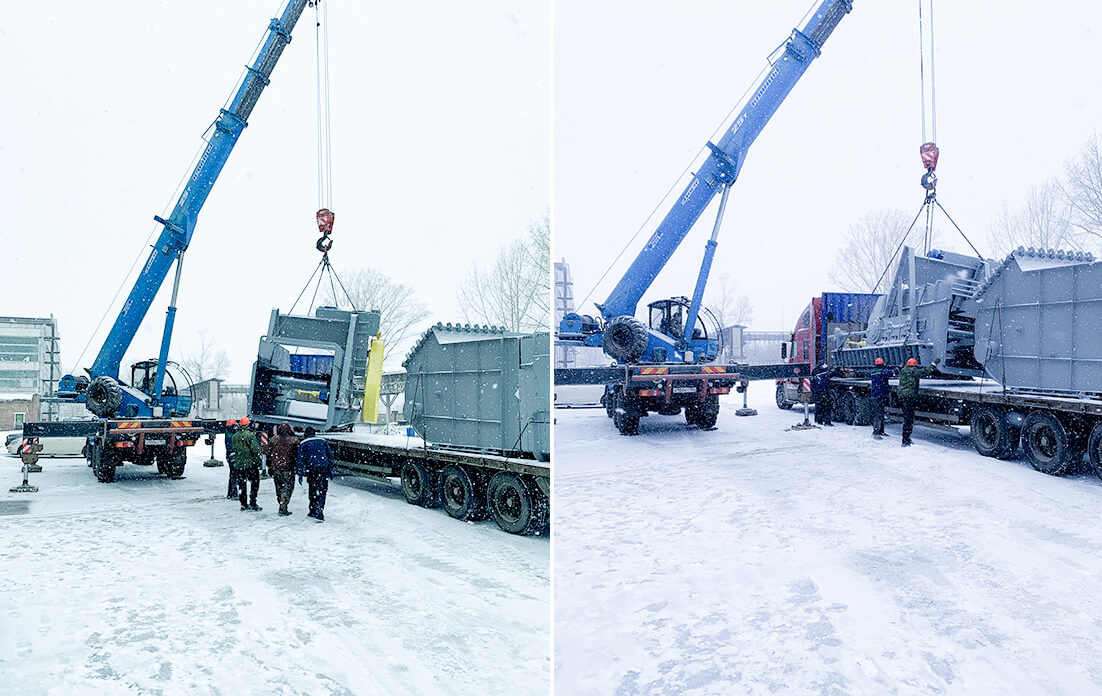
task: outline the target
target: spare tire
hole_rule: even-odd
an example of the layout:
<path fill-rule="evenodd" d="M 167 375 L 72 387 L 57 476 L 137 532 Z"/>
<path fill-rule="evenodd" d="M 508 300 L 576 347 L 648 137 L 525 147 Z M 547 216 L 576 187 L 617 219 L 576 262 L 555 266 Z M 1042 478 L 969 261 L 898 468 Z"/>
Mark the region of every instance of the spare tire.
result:
<path fill-rule="evenodd" d="M 611 319 L 606 326 L 603 333 L 603 349 L 606 354 L 619 361 L 629 363 L 637 361 L 646 351 L 649 340 L 649 331 L 645 325 L 633 317 L 624 315 Z"/>
<path fill-rule="evenodd" d="M 121 388 L 117 381 L 107 376 L 99 376 L 91 381 L 85 393 L 85 403 L 88 410 L 97 416 L 104 418 L 114 417 L 121 405 L 123 396 Z"/>

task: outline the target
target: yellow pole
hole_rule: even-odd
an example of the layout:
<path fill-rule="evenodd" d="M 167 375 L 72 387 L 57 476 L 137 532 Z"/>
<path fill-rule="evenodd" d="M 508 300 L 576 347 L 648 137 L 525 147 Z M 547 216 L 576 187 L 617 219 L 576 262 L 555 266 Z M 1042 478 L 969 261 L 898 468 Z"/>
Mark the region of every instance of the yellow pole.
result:
<path fill-rule="evenodd" d="M 378 419 L 378 406 L 380 394 L 383 362 L 384 343 L 379 333 L 371 341 L 369 350 L 362 416 L 364 422 L 375 424 Z"/>

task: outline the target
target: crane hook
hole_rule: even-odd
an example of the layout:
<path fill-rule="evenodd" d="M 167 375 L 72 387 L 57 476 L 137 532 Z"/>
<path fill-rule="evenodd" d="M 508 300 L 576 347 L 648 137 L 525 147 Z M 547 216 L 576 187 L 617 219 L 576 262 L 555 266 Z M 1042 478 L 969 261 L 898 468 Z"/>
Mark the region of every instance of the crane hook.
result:
<path fill-rule="evenodd" d="M 323 208 L 317 211 L 316 216 L 317 224 L 322 235 L 317 241 L 316 246 L 317 250 L 325 254 L 331 249 L 333 242 L 331 237 L 334 221 L 335 223 L 335 214 L 327 208 Z"/>

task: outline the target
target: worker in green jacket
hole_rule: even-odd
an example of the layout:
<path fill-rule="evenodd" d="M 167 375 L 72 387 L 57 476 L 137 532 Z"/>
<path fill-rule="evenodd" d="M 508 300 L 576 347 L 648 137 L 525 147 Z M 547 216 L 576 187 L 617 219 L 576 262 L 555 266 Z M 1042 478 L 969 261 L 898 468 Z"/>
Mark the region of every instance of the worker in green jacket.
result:
<path fill-rule="evenodd" d="M 940 359 L 936 359 L 928 368 L 918 368 L 916 359 L 912 357 L 908 359 L 899 372 L 897 392 L 903 414 L 902 447 L 910 446 L 914 420 L 915 408 L 921 378 L 928 377 L 936 372 Z"/>
<path fill-rule="evenodd" d="M 233 436 L 232 441 L 233 459 L 230 465 L 236 470 L 239 487 L 239 499 L 242 511 L 259 511 L 263 508 L 258 507 L 256 502 L 260 478 L 260 446 L 257 439 L 249 427 L 250 420 L 246 417 L 240 420 L 240 428 Z"/>

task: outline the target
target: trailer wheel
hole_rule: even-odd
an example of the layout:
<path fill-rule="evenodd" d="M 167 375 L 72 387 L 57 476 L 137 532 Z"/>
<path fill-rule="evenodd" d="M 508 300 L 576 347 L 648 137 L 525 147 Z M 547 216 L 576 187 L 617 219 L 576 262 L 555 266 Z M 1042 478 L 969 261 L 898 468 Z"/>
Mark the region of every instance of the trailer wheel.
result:
<path fill-rule="evenodd" d="M 1026 457 L 1031 465 L 1038 471 L 1055 476 L 1063 473 L 1082 456 L 1083 448 L 1078 438 L 1067 430 L 1062 422 L 1051 413 L 1044 411 L 1033 411 L 1026 417 L 1023 427 L 1023 443 Z"/>
<path fill-rule="evenodd" d="M 441 497 L 444 510 L 452 517 L 462 521 L 482 519 L 485 506 L 485 496 L 475 485 L 474 481 L 463 468 L 453 465 L 448 465 L 441 474 Z"/>
<path fill-rule="evenodd" d="M 107 376 L 99 376 L 91 381 L 85 392 L 85 405 L 88 410 L 99 417 L 109 418 L 116 414 L 122 402 L 122 390 L 117 381 Z"/>
<path fill-rule="evenodd" d="M 776 387 L 776 394 L 775 398 L 777 407 L 782 410 L 790 410 L 794 404 L 787 400 L 783 383 L 778 383 Z"/>
<path fill-rule="evenodd" d="M 402 465 L 400 476 L 403 493 L 408 503 L 428 508 L 436 507 L 439 503 L 437 482 L 434 474 L 426 465 L 419 461 L 409 460 Z"/>
<path fill-rule="evenodd" d="M 1098 478 L 1102 479 L 1102 420 L 1093 427 L 1088 442 L 1088 456 L 1091 467 L 1093 471 Z"/>
<path fill-rule="evenodd" d="M 180 448 L 171 452 L 164 450 L 157 455 L 159 470 L 166 476 L 174 479 L 182 477 L 186 464 L 186 449 Z"/>
<path fill-rule="evenodd" d="M 91 464 L 93 472 L 99 482 L 106 483 L 110 483 L 115 481 L 116 468 L 118 464 L 118 458 L 115 452 L 110 449 L 97 445 L 92 447 L 92 457 Z"/>
<path fill-rule="evenodd" d="M 531 524 L 529 526 L 528 533 L 536 535 L 545 535 L 549 532 L 550 526 L 550 506 L 548 498 L 539 492 L 532 493 L 533 511 L 533 516 Z"/>
<path fill-rule="evenodd" d="M 841 420 L 851 426 L 857 424 L 857 402 L 856 395 L 851 390 L 840 394 L 837 401 L 840 405 L 842 413 Z"/>
<path fill-rule="evenodd" d="M 970 422 L 971 439 L 978 453 L 982 455 L 999 459 L 1007 459 L 1013 456 L 1016 452 L 1021 435 L 1020 429 L 1010 424 L 1006 413 L 1001 409 L 991 406 L 982 406 L 973 412 Z"/>
<path fill-rule="evenodd" d="M 491 515 L 501 529 L 512 534 L 523 534 L 528 530 L 533 520 L 533 510 L 532 497 L 523 483 L 514 473 L 500 472 L 491 479 L 488 489 L 488 502 Z"/>

